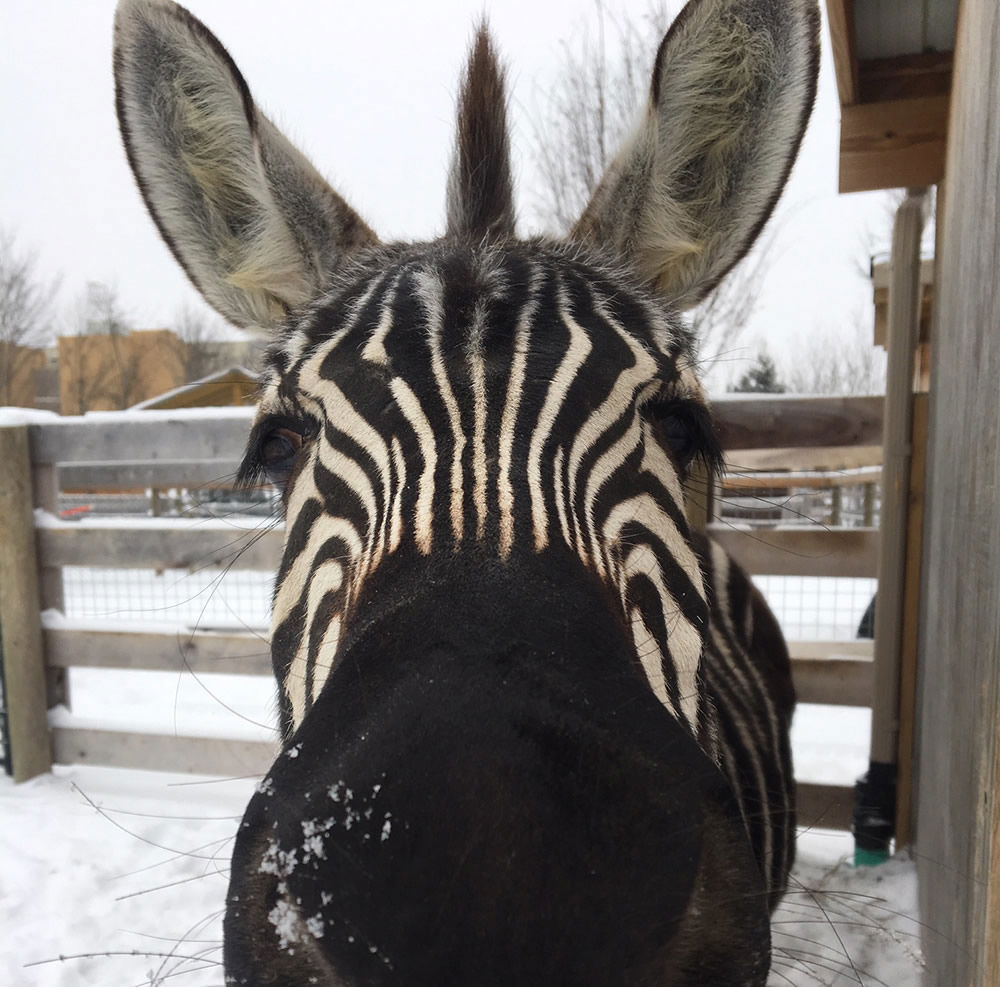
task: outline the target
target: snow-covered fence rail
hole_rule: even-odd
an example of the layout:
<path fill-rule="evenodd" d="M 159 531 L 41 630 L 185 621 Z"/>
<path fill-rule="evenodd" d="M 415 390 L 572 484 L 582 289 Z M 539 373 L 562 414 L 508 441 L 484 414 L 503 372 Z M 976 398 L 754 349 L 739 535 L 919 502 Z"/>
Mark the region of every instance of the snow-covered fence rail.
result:
<path fill-rule="evenodd" d="M 40 610 L 62 610 L 62 566 L 83 566 L 128 569 L 226 568 L 274 572 L 280 553 L 282 532 L 226 521 L 147 518 L 62 521 L 55 515 L 60 490 L 195 487 L 230 482 L 248 431 L 252 408 L 176 412 L 104 413 L 77 418 L 52 418 L 0 427 L 6 437 L 19 435 L 25 451 L 19 470 L 32 478 L 17 488 L 2 480 L 8 499 L 33 498 L 9 510 L 29 519 L 36 506 L 30 557 L 2 560 L 4 566 L 18 566 L 21 574 L 37 569 L 41 603 L 35 604 L 34 625 L 43 628 L 38 647 L 18 655 L 5 651 L 8 674 L 7 704 L 22 722 L 34 724 L 13 749 L 14 772 L 19 778 L 46 768 L 50 759 L 243 775 L 265 769 L 274 752 L 271 743 L 46 726 L 46 706 L 59 699 L 59 674 L 70 668 L 160 669 L 271 674 L 259 637 L 241 632 L 138 630 L 40 617 Z M 881 402 L 878 398 L 779 398 L 767 397 L 721 399 L 714 405 L 724 446 L 740 467 L 773 470 L 815 462 L 824 468 L 847 448 L 863 450 L 866 463 L 880 440 Z M 743 532 L 730 525 L 707 524 L 713 535 L 754 575 L 873 577 L 876 571 L 877 531 L 863 528 L 835 530 L 789 525 Z M 871 641 L 789 641 L 800 700 L 831 705 L 868 705 L 872 692 Z M 846 826 L 853 797 L 846 787 L 800 785 L 802 822 Z M 27 699 L 12 694 L 11 667 L 29 668 L 49 686 Z M 11 605 L 30 615 L 30 603 L 4 603 L 0 618 L 6 628 Z M 2 583 L 10 585 L 12 569 L 3 569 Z"/>

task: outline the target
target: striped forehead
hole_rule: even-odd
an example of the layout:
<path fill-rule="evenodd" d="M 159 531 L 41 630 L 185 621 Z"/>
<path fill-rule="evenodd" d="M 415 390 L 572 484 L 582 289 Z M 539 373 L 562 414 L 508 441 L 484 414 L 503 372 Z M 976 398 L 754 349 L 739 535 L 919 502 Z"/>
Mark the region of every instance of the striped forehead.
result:
<path fill-rule="evenodd" d="M 450 373 L 478 357 L 485 359 L 488 374 L 502 376 L 525 347 L 536 358 L 558 360 L 574 339 L 584 339 L 600 359 L 592 360 L 588 371 L 606 379 L 640 363 L 649 375 L 692 397 L 701 397 L 692 366 L 691 339 L 678 320 L 616 270 L 559 255 L 558 251 L 439 249 L 423 255 L 372 259 L 341 275 L 338 284 L 271 348 L 263 393 L 263 412 L 274 402 L 285 403 L 309 381 L 350 374 L 359 367 L 382 367 L 389 375 L 411 371 L 427 362 L 428 352 L 433 350 Z"/>

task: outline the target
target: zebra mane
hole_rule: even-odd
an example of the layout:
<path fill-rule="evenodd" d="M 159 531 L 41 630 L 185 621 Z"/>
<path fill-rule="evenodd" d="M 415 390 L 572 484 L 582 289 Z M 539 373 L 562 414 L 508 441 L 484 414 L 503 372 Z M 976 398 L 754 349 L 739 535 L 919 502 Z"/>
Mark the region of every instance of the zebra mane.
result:
<path fill-rule="evenodd" d="M 451 237 L 475 241 L 513 237 L 515 220 L 506 110 L 505 72 L 498 59 L 484 20 L 477 29 L 459 96 L 456 137 L 448 185 L 447 206 L 447 235 Z"/>

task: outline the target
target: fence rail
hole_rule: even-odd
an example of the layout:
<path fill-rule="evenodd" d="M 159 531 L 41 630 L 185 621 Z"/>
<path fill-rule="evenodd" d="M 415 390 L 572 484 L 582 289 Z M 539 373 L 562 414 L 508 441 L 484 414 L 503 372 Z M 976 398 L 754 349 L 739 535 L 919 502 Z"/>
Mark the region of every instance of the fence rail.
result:
<path fill-rule="evenodd" d="M 35 497 L 24 508 L 36 507 L 35 558 L 43 600 L 34 617 L 41 629 L 40 656 L 5 654 L 7 666 L 39 662 L 52 687 L 53 674 L 74 667 L 271 675 L 267 643 L 259 634 L 166 627 L 137 630 L 39 615 L 43 607 L 61 609 L 61 569 L 66 566 L 142 569 L 276 570 L 283 532 L 252 523 L 147 519 L 60 521 L 55 515 L 60 493 L 230 486 L 254 411 L 241 408 L 194 412 L 147 412 L 141 419 L 108 413 L 0 429 L 0 433 L 20 433 L 29 452 L 19 495 L 6 479 L 7 497 L 24 497 L 30 475 Z M 833 474 L 830 488 L 841 482 L 838 473 L 880 465 L 881 398 L 725 398 L 714 405 L 721 436 L 739 477 L 733 487 L 813 486 L 816 470 Z M 262 773 L 275 753 L 271 743 L 90 729 L 64 725 L 56 718 L 51 729 L 20 742 L 46 746 L 40 761 L 66 761 L 235 775 Z M 874 528 L 775 527 L 743 529 L 715 523 L 708 530 L 730 554 L 754 575 L 874 576 L 879 536 Z M 789 643 L 799 700 L 830 705 L 865 705 L 871 702 L 873 676 L 871 641 L 793 641 Z M 853 800 L 849 787 L 800 784 L 800 822 L 845 828 Z M 35 690 L 33 715 L 45 723 L 45 704 Z M 29 769 L 38 770 L 38 750 Z"/>

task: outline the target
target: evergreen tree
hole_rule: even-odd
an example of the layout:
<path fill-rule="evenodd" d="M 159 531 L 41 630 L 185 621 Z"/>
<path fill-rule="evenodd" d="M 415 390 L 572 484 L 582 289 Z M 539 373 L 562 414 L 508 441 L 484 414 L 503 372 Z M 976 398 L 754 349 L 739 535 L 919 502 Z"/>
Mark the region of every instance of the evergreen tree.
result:
<path fill-rule="evenodd" d="M 736 384 L 729 389 L 733 392 L 750 393 L 786 393 L 786 386 L 779 379 L 777 369 L 774 362 L 765 351 L 761 350 L 758 354 L 754 363 L 740 378 Z"/>

